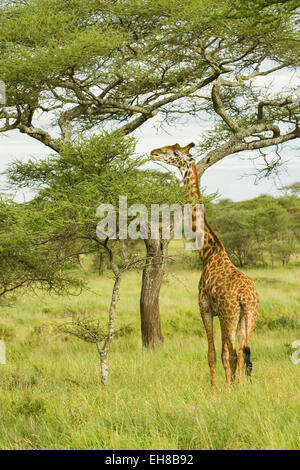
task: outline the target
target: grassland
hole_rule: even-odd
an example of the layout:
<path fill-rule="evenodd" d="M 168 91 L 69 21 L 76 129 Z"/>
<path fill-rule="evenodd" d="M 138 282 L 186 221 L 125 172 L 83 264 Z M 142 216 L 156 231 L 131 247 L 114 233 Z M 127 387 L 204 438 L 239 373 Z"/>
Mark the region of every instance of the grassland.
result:
<path fill-rule="evenodd" d="M 132 272 L 126 275 L 122 284 L 116 329 L 117 333 L 110 355 L 110 382 L 106 389 L 100 386 L 98 357 L 92 345 L 57 332 L 53 325 L 64 321 L 73 312 L 105 319 L 112 282 L 108 277 L 85 274 L 89 279 L 92 291 L 70 298 L 53 298 L 44 294 L 37 296 L 27 294 L 21 297 L 14 308 L 2 308 L 0 319 L 0 338 L 5 340 L 7 347 L 7 364 L 0 367 L 0 449 L 299 449 L 299 379 L 300 365 L 294 365 L 291 360 L 291 343 L 300 337 L 299 325 L 300 299 L 300 267 L 290 267 L 282 269 L 246 271 L 255 279 L 261 300 L 259 323 L 252 337 L 253 381 L 227 388 L 220 358 L 220 334 L 218 320 L 215 320 L 218 358 L 217 371 L 217 389 L 213 394 L 210 388 L 206 354 L 207 344 L 197 305 L 197 286 L 199 275 L 198 271 L 171 270 L 164 281 L 161 296 L 161 316 L 165 342 L 157 352 L 143 350 L 141 346 L 139 320 L 139 294 L 141 274 Z"/>

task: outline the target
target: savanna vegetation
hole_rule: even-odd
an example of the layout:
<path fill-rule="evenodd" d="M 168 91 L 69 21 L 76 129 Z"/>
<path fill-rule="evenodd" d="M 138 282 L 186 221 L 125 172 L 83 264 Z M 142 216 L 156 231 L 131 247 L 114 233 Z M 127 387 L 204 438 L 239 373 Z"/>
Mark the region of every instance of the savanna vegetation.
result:
<path fill-rule="evenodd" d="M 252 381 L 227 390 L 220 359 L 217 370 L 217 391 L 211 394 L 206 354 L 207 347 L 205 334 L 197 304 L 197 285 L 201 269 L 197 253 L 185 251 L 183 241 L 171 241 L 160 299 L 162 332 L 165 338 L 163 346 L 154 352 L 143 348 L 140 339 L 139 291 L 142 264 L 134 264 L 132 272 L 124 272 L 120 286 L 115 325 L 115 333 L 108 360 L 110 375 L 108 388 L 102 386 L 95 345 L 69 334 L 71 327 L 99 322 L 105 331 L 113 283 L 109 257 L 94 240 L 95 228 L 93 205 L 100 196 L 98 181 L 121 165 L 123 178 L 118 179 L 125 190 L 128 173 L 133 171 L 136 179 L 145 177 L 145 171 L 140 176 L 136 160 L 119 157 L 122 141 L 118 141 L 115 158 L 99 172 L 99 157 L 108 151 L 105 138 L 81 143 L 62 154 L 61 158 L 41 162 L 15 163 L 8 170 L 11 183 L 25 185 L 30 181 L 38 194 L 27 204 L 2 201 L 1 261 L 10 277 L 3 276 L 2 286 L 10 279 L 11 291 L 2 296 L 0 335 L 7 345 L 7 364 L 1 366 L 1 401 L 0 448 L 7 449 L 92 449 L 194 449 L 299 448 L 299 400 L 297 392 L 298 366 L 291 361 L 292 344 L 299 336 L 299 297 L 298 235 L 299 199 L 296 195 L 274 198 L 267 196 L 237 203 L 227 200 L 207 201 L 206 205 L 210 220 L 222 238 L 233 261 L 238 264 L 238 249 L 249 247 L 242 259 L 245 272 L 253 277 L 261 299 L 259 319 L 252 341 L 254 372 Z M 158 177 L 160 193 L 165 199 L 173 183 L 172 197 L 180 201 L 182 194 L 180 185 L 169 176 L 153 173 L 151 190 Z M 145 259 L 144 243 L 138 240 L 125 245 L 128 259 Z M 117 266 L 124 267 L 124 252 L 120 243 L 111 241 Z M 80 175 L 84 164 L 89 166 L 89 184 L 82 185 Z M 86 155 L 96 155 L 98 159 L 80 160 L 82 144 Z M 218 354 L 220 358 L 220 327 L 215 321 Z M 68 178 L 68 199 L 59 186 Z M 119 191 L 107 186 L 111 198 L 116 198 Z M 25 286 L 13 284 L 23 274 Z M 272 252 L 268 249 L 271 238 L 276 243 Z M 44 217 L 55 222 L 45 226 Z M 281 253 L 288 254 L 288 263 Z M 81 211 L 77 210 L 79 196 Z"/>
<path fill-rule="evenodd" d="M 0 449 L 244 449 L 299 449 L 299 366 L 291 362 L 292 342 L 299 338 L 299 313 L 300 309 L 299 282 L 300 268 L 293 266 L 277 267 L 273 269 L 246 269 L 246 273 L 253 277 L 261 299 L 259 319 L 251 344 L 253 367 L 252 383 L 237 384 L 231 391 L 227 388 L 221 360 L 220 330 L 216 320 L 217 376 L 217 391 L 211 392 L 207 359 L 207 342 L 197 304 L 198 270 L 176 270 L 170 260 L 161 293 L 161 316 L 164 345 L 155 352 L 141 346 L 138 293 L 142 275 L 134 272 L 126 274 L 121 285 L 115 337 L 109 356 L 110 378 L 108 387 L 101 387 L 97 355 L 92 345 L 58 331 L 56 325 L 66 322 L 75 314 L 83 319 L 93 317 L 105 322 L 113 282 L 108 271 L 101 277 L 96 273 L 81 271 L 81 276 L 88 280 L 91 291 L 70 298 L 50 297 L 46 294 L 21 296 L 14 308 L 1 308 L 0 335 L 7 345 L 7 364 L 0 367 L 1 398 L 0 405 Z M 172 256 L 181 255 L 183 246 L 178 241 L 169 248 Z"/>
<path fill-rule="evenodd" d="M 267 195 L 263 195 L 254 199 L 240 202 L 233 202 L 229 200 L 221 200 L 216 204 L 207 204 L 207 211 L 214 227 L 219 233 L 233 262 L 239 266 L 266 266 L 287 265 L 294 257 L 294 261 L 299 259 L 300 249 L 300 199 L 295 195 L 287 195 L 275 198 Z"/>
<path fill-rule="evenodd" d="M 100 204 L 112 204 L 118 211 L 119 195 L 127 196 L 128 205 L 143 203 L 148 209 L 152 203 L 184 204 L 184 188 L 172 173 L 149 168 L 146 157 L 135 155 L 135 140 L 131 134 L 154 117 L 157 125 L 173 125 L 185 118 L 212 123 L 207 132 L 197 138 L 196 152 L 199 175 L 225 157 L 246 151 L 263 164 L 258 170 L 259 179 L 280 172 L 287 141 L 290 146 L 299 136 L 299 102 L 292 79 L 279 91 L 263 79 L 294 73 L 300 61 L 297 40 L 297 2 L 291 0 L 212 1 L 136 0 L 105 1 L 53 0 L 0 1 L 0 132 L 9 136 L 18 131 L 44 145 L 52 154 L 42 159 L 11 162 L 5 173 L 10 190 L 0 192 L 0 337 L 7 345 L 7 363 L 0 366 L 0 449 L 299 449 L 299 399 L 297 394 L 299 366 L 291 361 L 292 341 L 299 339 L 299 250 L 300 224 L 299 183 L 293 184 L 279 199 L 264 195 L 249 201 L 235 202 L 210 195 L 203 198 L 210 222 L 221 237 L 233 262 L 253 277 L 261 299 L 259 321 L 252 340 L 253 380 L 227 388 L 220 360 L 217 372 L 217 390 L 211 393 L 206 355 L 207 343 L 197 304 L 197 286 L 201 268 L 197 254 L 185 251 L 183 242 L 158 239 L 124 241 L 110 233 L 102 239 L 96 229 L 101 214 L 95 212 Z M 22 203 L 10 196 L 21 190 L 30 190 L 31 197 Z M 149 226 L 141 220 L 134 227 L 148 231 Z M 220 358 L 220 331 L 216 321 L 217 346 Z M 118 223 L 115 235 L 121 235 Z"/>

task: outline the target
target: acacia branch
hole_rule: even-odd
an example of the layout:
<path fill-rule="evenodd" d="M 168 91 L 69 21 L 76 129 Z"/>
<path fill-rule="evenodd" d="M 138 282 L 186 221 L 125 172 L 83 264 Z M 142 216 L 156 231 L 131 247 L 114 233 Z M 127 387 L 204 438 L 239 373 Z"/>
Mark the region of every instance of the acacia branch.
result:
<path fill-rule="evenodd" d="M 246 134 L 247 130 L 234 135 L 226 142 L 217 148 L 212 150 L 202 159 L 198 162 L 197 166 L 200 178 L 207 169 L 225 157 L 242 151 L 246 151 L 255 150 L 281 144 L 290 140 L 300 137 L 300 128 L 296 127 L 293 131 L 286 134 L 273 136 L 269 138 L 265 137 L 251 142 L 245 142 L 243 135 Z M 269 127 L 266 125 L 265 130 Z M 248 133 L 250 133 L 249 129 Z"/>
<path fill-rule="evenodd" d="M 278 102 L 274 100 L 267 100 L 259 102 L 258 106 L 257 115 L 257 121 L 258 123 L 262 123 L 264 120 L 263 110 L 265 106 L 269 106 L 282 107 L 293 103 L 294 101 L 292 98 L 288 97 L 283 101 L 282 102 Z"/>
<path fill-rule="evenodd" d="M 62 144 L 62 140 L 58 138 L 59 139 L 54 139 L 48 132 L 42 129 L 32 126 L 34 125 L 28 126 L 24 124 L 20 124 L 16 127 L 21 131 L 19 132 L 25 133 L 31 137 L 41 142 L 52 149 L 57 152 L 59 152 L 60 146 Z"/>
<path fill-rule="evenodd" d="M 297 119 L 295 127 L 292 131 L 282 134 L 278 125 L 274 123 L 265 123 L 263 112 L 265 106 L 283 107 L 298 101 L 289 97 L 281 101 L 271 100 L 265 100 L 258 103 L 257 114 L 257 123 L 246 127 L 240 126 L 234 118 L 228 112 L 225 108 L 220 92 L 222 87 L 237 87 L 244 86 L 244 81 L 259 75 L 266 75 L 282 68 L 284 65 L 277 66 L 264 72 L 260 72 L 260 61 L 254 72 L 248 75 L 237 75 L 235 81 L 227 80 L 220 76 L 216 80 L 212 88 L 212 101 L 215 112 L 221 117 L 223 122 L 227 125 L 232 135 L 228 139 L 228 140 L 216 148 L 208 152 L 206 156 L 199 161 L 197 166 L 200 178 L 207 168 L 208 168 L 227 156 L 236 153 L 243 151 L 260 149 L 281 144 L 290 140 L 300 137 L 300 130 Z M 265 134 L 269 132 L 273 133 L 270 137 Z M 252 141 L 248 139 L 252 137 Z"/>
<path fill-rule="evenodd" d="M 34 281 L 30 279 L 26 279 L 10 287 L 7 286 L 3 288 L 0 292 L 0 297 L 4 296 L 8 293 L 12 292 L 15 290 L 19 289 L 25 285 L 29 286 L 31 282 L 35 282 Z"/>
<path fill-rule="evenodd" d="M 21 114 L 18 107 L 16 113 L 9 113 L 4 105 L 0 111 L 0 119 L 4 119 L 5 123 L 3 127 L 0 128 L 0 132 L 6 132 L 17 128 L 20 122 L 21 116 Z M 14 120 L 14 123 L 10 123 L 11 120 Z"/>
<path fill-rule="evenodd" d="M 181 98 L 191 96 L 200 89 L 203 88 L 218 78 L 220 74 L 219 72 L 215 71 L 213 74 L 208 77 L 204 79 L 199 83 L 195 85 L 182 90 L 169 96 L 167 96 L 158 101 L 153 104 L 149 107 L 153 110 L 157 110 L 161 107 L 165 105 L 173 102 Z"/>
<path fill-rule="evenodd" d="M 233 133 L 237 133 L 240 129 L 236 121 L 230 115 L 226 110 L 221 98 L 220 94 L 220 90 L 221 86 L 228 84 L 228 82 L 226 82 L 220 77 L 219 77 L 214 84 L 212 88 L 212 100 L 214 109 L 218 115 L 219 115 L 232 131 Z M 240 86 L 240 83 L 236 82 L 239 83 L 235 86 Z M 234 85 L 230 85 L 228 86 L 232 86 Z"/>

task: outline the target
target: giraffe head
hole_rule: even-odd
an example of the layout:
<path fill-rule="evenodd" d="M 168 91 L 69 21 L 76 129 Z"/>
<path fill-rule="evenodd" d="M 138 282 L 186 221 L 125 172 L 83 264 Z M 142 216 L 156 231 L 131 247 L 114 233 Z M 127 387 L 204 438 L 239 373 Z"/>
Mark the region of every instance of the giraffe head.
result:
<path fill-rule="evenodd" d="M 175 166 L 180 169 L 185 167 L 194 161 L 193 157 L 190 153 L 190 149 L 196 145 L 191 143 L 182 148 L 177 142 L 175 145 L 167 146 L 162 147 L 157 149 L 153 149 L 151 152 L 151 156 L 152 160 L 158 160 Z"/>

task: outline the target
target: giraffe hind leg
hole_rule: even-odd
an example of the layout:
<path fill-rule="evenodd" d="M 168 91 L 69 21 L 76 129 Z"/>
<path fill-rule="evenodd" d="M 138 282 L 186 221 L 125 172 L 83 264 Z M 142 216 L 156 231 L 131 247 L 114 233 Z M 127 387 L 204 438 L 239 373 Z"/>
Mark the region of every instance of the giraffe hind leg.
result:
<path fill-rule="evenodd" d="M 223 342 L 222 347 L 222 361 L 225 372 L 225 375 L 228 385 L 231 385 L 232 383 L 232 376 L 230 364 L 230 356 L 228 344 L 225 342 Z"/>
<path fill-rule="evenodd" d="M 239 320 L 239 316 L 237 315 L 231 318 L 229 323 L 225 318 L 220 318 L 222 338 L 222 360 L 226 378 L 228 384 L 231 385 L 235 380 L 236 370 L 238 362 L 238 357 L 236 351 L 235 345 L 236 333 Z"/>

